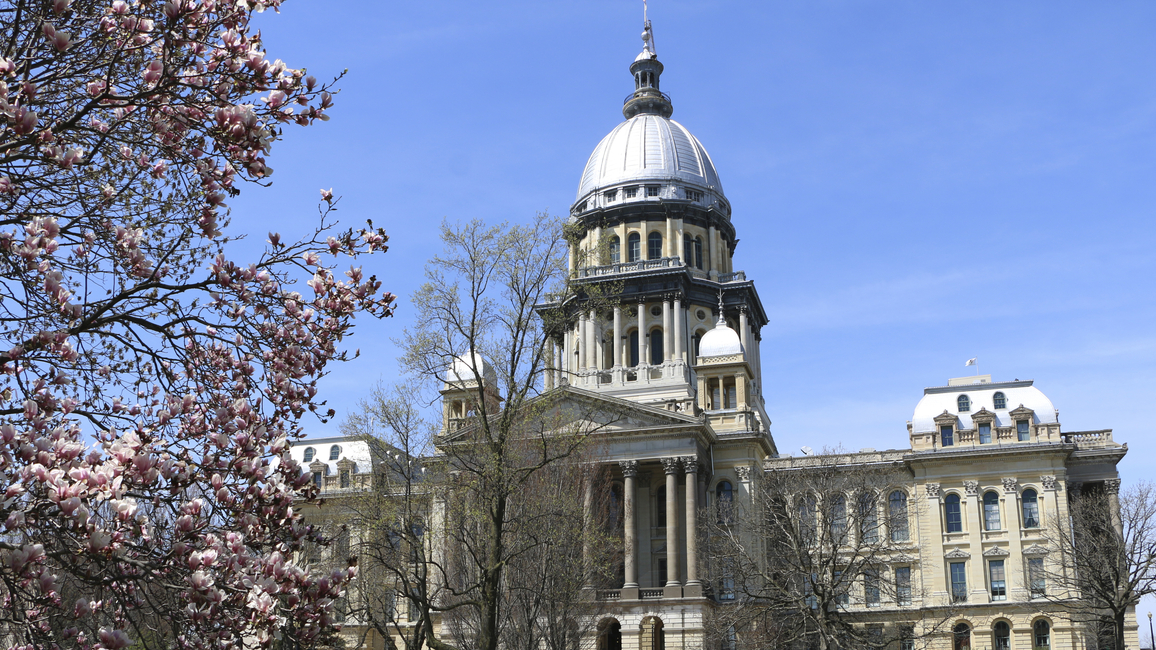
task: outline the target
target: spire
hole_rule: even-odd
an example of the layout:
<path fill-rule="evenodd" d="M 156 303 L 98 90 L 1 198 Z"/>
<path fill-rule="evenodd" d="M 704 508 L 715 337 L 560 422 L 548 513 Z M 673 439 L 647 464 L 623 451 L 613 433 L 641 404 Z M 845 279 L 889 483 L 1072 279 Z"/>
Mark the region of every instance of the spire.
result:
<path fill-rule="evenodd" d="M 646 16 L 646 4 L 644 0 L 644 29 L 641 36 L 644 45 L 642 51 L 630 66 L 630 70 L 635 80 L 635 91 L 624 101 L 623 114 L 628 119 L 640 114 L 653 114 L 669 118 L 673 111 L 670 98 L 659 90 L 659 79 L 664 66 L 658 61 L 655 50 L 652 24 Z"/>

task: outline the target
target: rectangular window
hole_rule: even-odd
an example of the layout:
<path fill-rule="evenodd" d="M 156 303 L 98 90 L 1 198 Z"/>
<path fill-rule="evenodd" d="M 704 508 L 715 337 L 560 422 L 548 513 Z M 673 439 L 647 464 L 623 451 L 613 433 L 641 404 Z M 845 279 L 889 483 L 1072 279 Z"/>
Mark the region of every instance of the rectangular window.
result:
<path fill-rule="evenodd" d="M 656 233 L 652 233 L 648 238 L 648 260 L 654 260 L 662 258 L 662 237 Z"/>
<path fill-rule="evenodd" d="M 952 425 L 945 425 L 941 427 L 941 445 L 945 447 L 948 446 L 953 446 L 954 442 L 954 433 Z"/>
<path fill-rule="evenodd" d="M 981 444 L 988 444 L 992 442 L 991 425 L 989 424 L 979 424 L 979 440 Z"/>
<path fill-rule="evenodd" d="M 867 607 L 877 607 L 881 605 L 880 588 L 880 577 L 877 569 L 870 569 L 864 572 L 864 596 Z"/>
<path fill-rule="evenodd" d="M 638 187 L 628 187 L 624 189 L 625 198 L 635 198 L 638 191 Z"/>
<path fill-rule="evenodd" d="M 345 489 L 350 488 L 350 474 L 349 470 L 342 470 L 340 473 L 340 488 Z"/>
<path fill-rule="evenodd" d="M 322 489 L 323 485 L 323 478 L 321 472 L 312 472 L 312 478 L 315 485 L 318 489 Z"/>
<path fill-rule="evenodd" d="M 839 605 L 849 605 L 849 585 L 843 581 L 843 571 L 835 571 L 834 574 L 836 598 L 836 603 Z"/>
<path fill-rule="evenodd" d="M 905 625 L 900 627 L 900 635 L 899 650 L 915 650 L 914 631 L 913 626 Z"/>
<path fill-rule="evenodd" d="M 1044 571 L 1044 562 L 1043 558 L 1028 558 L 1028 575 L 1031 598 L 1037 598 L 1046 596 L 1046 579 Z"/>
<path fill-rule="evenodd" d="M 698 191 L 694 190 L 687 189 L 685 191 L 687 199 L 693 201 L 701 201 L 702 197 L 702 193 Z"/>
<path fill-rule="evenodd" d="M 992 601 L 1001 601 L 1006 600 L 1006 585 L 1004 560 L 994 560 L 989 562 L 989 577 L 991 588 Z"/>
<path fill-rule="evenodd" d="M 949 564 L 950 573 L 951 593 L 953 602 L 967 602 L 966 564 L 963 562 L 953 562 Z"/>
<path fill-rule="evenodd" d="M 646 186 L 646 193 L 647 197 L 657 197 L 659 194 L 659 186 Z"/>
<path fill-rule="evenodd" d="M 1030 425 L 1028 421 L 1024 420 L 1020 420 L 1016 422 L 1017 432 L 1017 437 L 1019 441 L 1029 441 L 1030 437 Z"/>
<path fill-rule="evenodd" d="M 720 562 L 720 567 L 719 600 L 726 601 L 731 601 L 735 599 L 735 591 L 734 568 L 733 561 L 729 559 L 725 559 Z"/>
<path fill-rule="evenodd" d="M 604 193 L 605 198 L 608 202 L 616 200 L 617 196 L 617 190 L 611 190 Z"/>
<path fill-rule="evenodd" d="M 897 604 L 902 605 L 911 605 L 912 601 L 911 576 L 911 571 L 910 567 L 896 567 L 895 572 L 896 584 Z"/>

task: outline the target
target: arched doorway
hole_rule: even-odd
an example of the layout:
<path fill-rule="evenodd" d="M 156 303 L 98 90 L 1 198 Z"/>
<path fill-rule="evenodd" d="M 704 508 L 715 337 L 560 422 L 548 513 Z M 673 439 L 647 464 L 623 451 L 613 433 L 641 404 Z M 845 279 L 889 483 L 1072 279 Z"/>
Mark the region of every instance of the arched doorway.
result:
<path fill-rule="evenodd" d="M 661 619 L 655 616 L 648 616 L 642 619 L 639 642 L 639 650 L 665 650 L 664 625 Z"/>
<path fill-rule="evenodd" d="M 599 622 L 597 627 L 598 633 L 597 642 L 596 646 L 598 650 L 622 650 L 621 626 L 618 620 L 614 618 L 606 618 Z"/>
<path fill-rule="evenodd" d="M 953 650 L 971 650 L 971 631 L 970 626 L 966 623 L 958 623 L 953 629 Z"/>

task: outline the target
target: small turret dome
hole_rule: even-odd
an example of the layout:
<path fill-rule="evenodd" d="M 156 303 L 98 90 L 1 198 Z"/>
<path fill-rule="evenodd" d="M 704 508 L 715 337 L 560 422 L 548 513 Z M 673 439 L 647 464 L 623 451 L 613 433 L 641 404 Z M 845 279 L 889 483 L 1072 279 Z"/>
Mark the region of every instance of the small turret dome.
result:
<path fill-rule="evenodd" d="M 491 386 L 496 382 L 496 374 L 491 365 L 486 361 L 482 355 L 476 352 L 472 352 L 455 358 L 446 377 L 447 383 L 468 385 L 476 381 L 475 368 L 482 377 L 484 383 Z"/>
<path fill-rule="evenodd" d="M 700 342 L 698 357 L 714 357 L 738 354 L 743 355 L 744 351 L 739 334 L 728 326 L 721 316 L 713 329 L 704 334 Z"/>

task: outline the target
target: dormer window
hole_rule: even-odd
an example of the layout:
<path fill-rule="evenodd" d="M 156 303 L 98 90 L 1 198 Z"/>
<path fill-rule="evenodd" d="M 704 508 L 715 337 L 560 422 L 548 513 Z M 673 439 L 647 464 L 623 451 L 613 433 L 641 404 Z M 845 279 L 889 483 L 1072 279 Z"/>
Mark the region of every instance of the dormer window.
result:
<path fill-rule="evenodd" d="M 659 186 L 646 186 L 646 197 L 659 197 Z"/>
<path fill-rule="evenodd" d="M 613 190 L 605 191 L 604 196 L 607 202 L 612 202 L 616 200 L 617 196 L 617 189 Z"/>
<path fill-rule="evenodd" d="M 992 441 L 991 423 L 982 423 L 978 425 L 979 440 L 980 444 L 990 444 Z"/>
<path fill-rule="evenodd" d="M 702 201 L 702 192 L 695 190 L 690 189 L 686 189 L 685 192 L 686 198 L 691 201 Z"/>
<path fill-rule="evenodd" d="M 332 461 L 336 460 L 340 457 L 341 449 L 339 445 L 332 445 L 330 449 L 329 460 Z"/>
<path fill-rule="evenodd" d="M 304 449 L 303 462 L 308 463 L 312 462 L 315 454 L 315 449 L 311 447 Z"/>
<path fill-rule="evenodd" d="M 952 425 L 943 425 L 941 428 L 941 445 L 945 447 L 954 445 L 954 429 Z"/>
<path fill-rule="evenodd" d="M 1018 441 L 1030 441 L 1030 423 L 1026 420 L 1018 420 L 1016 423 Z"/>
<path fill-rule="evenodd" d="M 638 188 L 637 186 L 633 187 L 628 187 L 624 189 L 624 198 L 634 198 L 637 196 Z"/>
<path fill-rule="evenodd" d="M 1007 403 L 1006 396 L 1001 392 L 997 392 L 993 394 L 994 406 L 995 409 L 1007 409 Z"/>
<path fill-rule="evenodd" d="M 966 395 L 960 395 L 957 400 L 958 410 L 960 412 L 966 412 L 970 411 L 970 398 Z"/>

